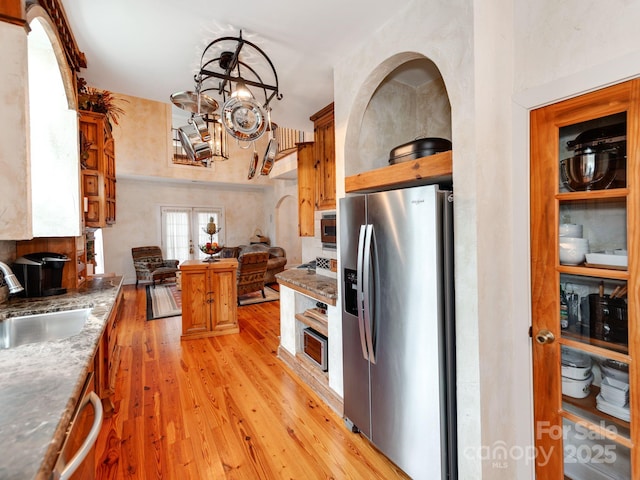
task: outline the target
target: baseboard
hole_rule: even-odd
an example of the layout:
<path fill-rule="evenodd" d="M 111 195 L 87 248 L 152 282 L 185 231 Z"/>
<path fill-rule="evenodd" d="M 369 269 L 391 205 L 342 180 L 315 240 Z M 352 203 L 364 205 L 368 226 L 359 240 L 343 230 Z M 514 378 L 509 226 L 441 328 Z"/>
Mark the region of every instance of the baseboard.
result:
<path fill-rule="evenodd" d="M 317 372 L 313 366 L 307 364 L 299 358 L 281 346 L 278 346 L 278 357 L 290 368 L 333 410 L 342 418 L 344 410 L 343 400 L 328 384 L 327 376 L 322 372 Z"/>

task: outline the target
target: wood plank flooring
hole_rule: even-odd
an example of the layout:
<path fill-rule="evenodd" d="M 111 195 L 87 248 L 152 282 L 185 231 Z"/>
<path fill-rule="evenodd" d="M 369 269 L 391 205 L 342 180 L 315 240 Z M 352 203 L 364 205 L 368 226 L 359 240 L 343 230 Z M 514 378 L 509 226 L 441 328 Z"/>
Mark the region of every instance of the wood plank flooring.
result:
<path fill-rule="evenodd" d="M 279 340 L 279 301 L 239 307 L 240 334 L 180 341 L 181 319 L 177 317 L 146 321 L 145 289 L 125 286 L 122 319 L 119 324 L 118 342 L 121 352 L 114 399 L 116 410 L 111 418 L 105 419 L 96 447 L 96 479 L 404 479 L 409 478 L 382 455 L 364 438 L 347 430 L 339 416 L 325 404 L 276 357 Z"/>

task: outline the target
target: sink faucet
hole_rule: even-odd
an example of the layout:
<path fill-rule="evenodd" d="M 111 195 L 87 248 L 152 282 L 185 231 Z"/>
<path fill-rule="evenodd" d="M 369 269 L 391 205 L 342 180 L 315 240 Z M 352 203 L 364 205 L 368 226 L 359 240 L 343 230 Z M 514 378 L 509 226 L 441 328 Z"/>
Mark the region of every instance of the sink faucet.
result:
<path fill-rule="evenodd" d="M 24 289 L 16 277 L 13 273 L 9 266 L 2 262 L 0 262 L 0 270 L 4 276 L 4 280 L 11 294 L 18 293 L 24 290 Z"/>

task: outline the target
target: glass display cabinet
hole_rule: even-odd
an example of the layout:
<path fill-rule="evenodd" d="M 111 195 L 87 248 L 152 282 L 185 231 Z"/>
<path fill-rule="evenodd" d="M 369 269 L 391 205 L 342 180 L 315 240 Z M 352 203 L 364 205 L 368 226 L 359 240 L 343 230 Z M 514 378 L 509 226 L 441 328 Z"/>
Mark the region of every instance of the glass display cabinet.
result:
<path fill-rule="evenodd" d="M 530 170 L 532 325 L 536 466 L 537 479 L 623 479 L 640 478 L 638 451 L 639 434 L 637 365 L 640 331 L 637 326 L 638 284 L 638 216 L 640 212 L 639 130 L 640 80 L 634 80 L 531 111 L 531 166 Z"/>

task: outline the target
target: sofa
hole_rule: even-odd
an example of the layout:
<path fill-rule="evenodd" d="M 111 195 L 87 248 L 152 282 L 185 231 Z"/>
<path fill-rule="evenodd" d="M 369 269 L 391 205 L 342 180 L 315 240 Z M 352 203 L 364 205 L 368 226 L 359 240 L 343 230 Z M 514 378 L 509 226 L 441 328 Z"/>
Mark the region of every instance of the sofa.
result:
<path fill-rule="evenodd" d="M 243 253 L 252 252 L 269 252 L 269 258 L 267 264 L 267 270 L 265 274 L 265 284 L 274 283 L 276 282 L 275 274 L 283 271 L 287 262 L 286 253 L 283 248 L 275 246 L 269 246 L 261 243 L 245 245 L 240 245 L 236 247 L 224 247 L 220 253 L 220 258 L 239 258 Z"/>

